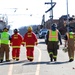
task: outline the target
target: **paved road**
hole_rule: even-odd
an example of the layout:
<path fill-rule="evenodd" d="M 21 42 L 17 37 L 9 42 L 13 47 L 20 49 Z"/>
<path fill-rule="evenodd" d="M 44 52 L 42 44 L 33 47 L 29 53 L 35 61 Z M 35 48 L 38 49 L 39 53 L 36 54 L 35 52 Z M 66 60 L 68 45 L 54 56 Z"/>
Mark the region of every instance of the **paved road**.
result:
<path fill-rule="evenodd" d="M 26 58 L 26 52 L 25 47 L 21 47 L 21 50 L 20 61 L 13 61 L 11 60 L 11 62 L 5 63 L 7 62 L 0 63 L 0 75 L 75 75 L 75 61 L 71 62 L 68 62 L 68 56 L 67 52 L 65 53 L 62 51 L 63 45 L 59 47 L 61 48 L 58 50 L 58 53 L 57 62 L 50 62 L 50 60 L 47 52 L 46 45 L 47 44 L 45 44 L 43 39 L 40 39 L 39 42 L 38 46 L 35 46 L 34 57 L 35 55 L 34 61 L 33 62 L 29 62 Z M 11 59 L 11 49 L 10 51 L 10 59 Z M 64 42 L 63 43 L 64 45 Z"/>

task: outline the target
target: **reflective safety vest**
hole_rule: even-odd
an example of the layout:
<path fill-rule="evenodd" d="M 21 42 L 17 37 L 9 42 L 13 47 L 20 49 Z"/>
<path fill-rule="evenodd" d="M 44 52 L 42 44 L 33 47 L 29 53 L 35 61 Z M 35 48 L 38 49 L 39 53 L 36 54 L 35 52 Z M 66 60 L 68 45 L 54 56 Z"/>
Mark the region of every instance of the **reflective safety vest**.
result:
<path fill-rule="evenodd" d="M 55 31 L 49 30 L 49 39 L 47 40 L 52 41 L 58 41 L 58 30 Z"/>
<path fill-rule="evenodd" d="M 9 34 L 7 32 L 3 32 L 1 35 L 1 44 L 9 44 Z"/>
<path fill-rule="evenodd" d="M 67 33 L 68 40 L 69 39 L 73 39 L 74 38 L 73 34 L 75 33 L 71 32 L 69 33 Z"/>

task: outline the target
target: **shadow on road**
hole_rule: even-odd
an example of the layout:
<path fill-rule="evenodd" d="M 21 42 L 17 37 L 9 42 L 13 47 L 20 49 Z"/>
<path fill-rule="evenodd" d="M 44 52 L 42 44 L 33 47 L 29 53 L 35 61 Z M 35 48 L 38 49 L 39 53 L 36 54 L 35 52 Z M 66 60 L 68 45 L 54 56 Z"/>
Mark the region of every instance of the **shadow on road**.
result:
<path fill-rule="evenodd" d="M 68 61 L 65 61 L 61 62 L 50 62 L 50 64 L 56 65 L 61 64 L 65 64 L 70 62 Z"/>
<path fill-rule="evenodd" d="M 22 65 L 33 65 L 42 64 L 53 65 L 61 64 L 70 63 L 68 61 L 60 62 L 52 62 L 48 61 L 45 61 L 41 62 L 29 62 Z"/>
<path fill-rule="evenodd" d="M 27 60 L 22 60 L 20 61 L 15 61 L 5 62 L 5 61 L 1 63 L 0 62 L 0 66 L 5 65 L 17 64 L 19 64 L 24 63 L 29 61 Z"/>
<path fill-rule="evenodd" d="M 24 66 L 24 65 L 37 65 L 37 64 L 58 65 L 58 64 L 65 64 L 65 63 L 70 63 L 68 61 L 64 61 L 64 62 L 50 62 L 51 61 L 31 62 L 27 60 L 22 60 L 22 61 L 10 61 L 10 62 L 3 62 L 3 63 L 0 63 L 0 66 L 2 66 L 2 65 L 21 64 Z M 23 64 L 22 63 L 23 63 Z"/>

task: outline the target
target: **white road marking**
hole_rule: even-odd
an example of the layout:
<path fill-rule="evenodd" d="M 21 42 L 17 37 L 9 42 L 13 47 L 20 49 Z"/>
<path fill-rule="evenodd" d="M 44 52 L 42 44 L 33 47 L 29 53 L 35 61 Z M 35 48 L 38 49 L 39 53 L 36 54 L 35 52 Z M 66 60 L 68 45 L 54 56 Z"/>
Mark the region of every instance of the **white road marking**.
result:
<path fill-rule="evenodd" d="M 35 75 L 39 75 L 40 68 L 40 64 L 37 64 L 37 66 L 36 70 Z M 37 48 L 39 52 L 39 56 L 38 61 L 39 63 L 41 60 L 41 50 L 37 47 L 35 48 Z"/>
<path fill-rule="evenodd" d="M 9 67 L 8 75 L 12 75 L 13 64 L 12 63 Z"/>
<path fill-rule="evenodd" d="M 12 75 L 13 65 L 12 63 L 9 67 L 8 75 Z M 40 68 L 40 64 L 37 64 L 37 66 L 36 70 L 35 75 L 39 75 Z M 39 55 L 38 62 L 42 61 L 41 60 L 41 50 L 37 47 L 35 46 L 38 50 L 39 51 Z M 12 62 L 13 62 L 13 61 L 12 60 Z"/>

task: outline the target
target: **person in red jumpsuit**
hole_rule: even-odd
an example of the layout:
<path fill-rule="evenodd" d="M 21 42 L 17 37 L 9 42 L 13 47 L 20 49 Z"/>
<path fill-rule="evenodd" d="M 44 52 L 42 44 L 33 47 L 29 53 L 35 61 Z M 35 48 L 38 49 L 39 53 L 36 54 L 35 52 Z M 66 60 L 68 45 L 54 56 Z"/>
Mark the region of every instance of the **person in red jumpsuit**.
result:
<path fill-rule="evenodd" d="M 32 27 L 29 26 L 28 29 L 27 33 L 24 35 L 24 43 L 26 47 L 26 52 L 27 58 L 29 61 L 33 61 L 34 59 L 34 46 L 37 45 L 37 38 L 36 34 L 32 31 Z"/>
<path fill-rule="evenodd" d="M 14 29 L 14 33 L 11 37 L 10 45 L 12 46 L 12 56 L 13 60 L 14 60 L 18 61 L 20 56 L 20 46 L 22 45 L 23 39 L 22 35 L 18 33 L 18 30 L 16 29 Z"/>

